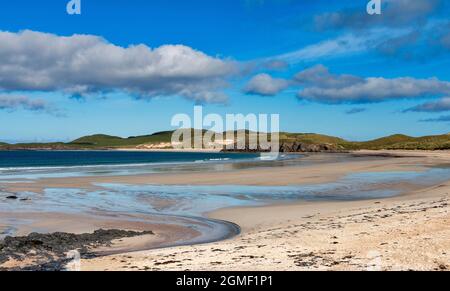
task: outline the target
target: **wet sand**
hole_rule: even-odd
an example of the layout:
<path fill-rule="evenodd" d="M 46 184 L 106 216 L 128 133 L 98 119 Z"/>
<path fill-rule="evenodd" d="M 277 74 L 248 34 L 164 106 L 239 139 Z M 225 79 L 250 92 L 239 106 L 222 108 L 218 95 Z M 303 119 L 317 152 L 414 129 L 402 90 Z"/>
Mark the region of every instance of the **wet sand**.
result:
<path fill-rule="evenodd" d="M 131 252 L 165 245 L 163 241 L 173 243 L 180 236 L 192 235 L 184 229 L 170 229 L 166 225 L 153 222 L 149 219 L 146 223 L 130 223 L 129 219 L 93 219 L 89 217 L 71 217 L 66 214 L 50 214 L 46 217 L 40 217 L 35 213 L 21 213 L 18 218 L 40 222 L 24 224 L 23 233 L 40 227 L 47 232 L 53 230 L 79 232 L 93 231 L 97 228 L 119 228 L 129 230 L 151 230 L 157 234 L 146 242 L 138 239 L 118 243 L 115 248 L 101 250 L 106 254 L 112 251 L 113 255 L 82 261 L 81 270 L 304 270 L 359 270 L 368 268 L 429 270 L 449 268 L 450 231 L 449 202 L 450 184 L 445 183 L 425 189 L 408 189 L 407 193 L 394 198 L 347 202 L 301 202 L 259 207 L 244 207 L 224 209 L 208 214 L 210 218 L 229 221 L 242 227 L 242 235 L 224 241 L 201 245 L 181 246 L 162 249 Z M 421 171 L 429 167 L 450 163 L 450 152 L 358 152 L 362 159 L 344 162 L 335 160 L 326 155 L 311 155 L 303 161 L 304 165 L 272 168 L 257 168 L 220 172 L 168 174 L 156 174 L 114 177 L 88 177 L 38 180 L 33 183 L 23 183 L 8 185 L 8 191 L 38 191 L 48 187 L 61 188 L 93 188 L 92 183 L 159 184 L 176 185 L 184 184 L 197 185 L 254 185 L 263 186 L 294 185 L 332 182 L 350 173 L 394 171 Z M 17 217 L 18 213 L 1 213 L 0 218 Z M 381 154 L 389 157 L 372 158 Z"/>
<path fill-rule="evenodd" d="M 243 231 L 241 235 L 235 238 L 217 243 L 137 252 L 82 261 L 81 270 L 205 270 L 376 270 L 450 270 L 450 181 L 428 188 L 409 192 L 395 198 L 347 202 L 309 202 L 259 207 L 223 209 L 209 214 L 210 217 L 231 221 L 240 225 Z M 418 159 L 410 158 L 387 162 L 387 168 L 409 165 L 420 162 L 429 165 L 447 163 L 450 158 L 449 152 L 431 153 L 417 152 Z M 380 169 L 384 167 L 377 163 L 365 166 Z"/>
<path fill-rule="evenodd" d="M 450 185 L 443 184 L 436 187 L 394 199 L 338 203 L 316 203 L 285 206 L 272 206 L 256 208 L 226 209 L 212 214 L 210 216 L 240 223 L 243 228 L 242 236 L 218 243 L 131 253 L 82 261 L 81 270 L 193 270 L 197 271 L 226 270 L 252 271 L 259 270 L 391 270 L 450 270 Z"/>
<path fill-rule="evenodd" d="M 0 224 L 0 233 L 7 232 L 12 236 L 26 236 L 34 232 L 47 234 L 59 232 L 74 234 L 92 233 L 97 230 L 103 229 L 110 230 L 119 230 L 141 232 L 149 231 L 153 234 L 133 237 L 127 237 L 111 241 L 112 245 L 90 248 L 90 252 L 94 257 L 120 254 L 144 250 L 159 249 L 170 246 L 179 246 L 197 244 L 214 241 L 220 241 L 240 234 L 240 228 L 232 223 L 211 219 L 183 217 L 118 214 L 105 215 L 105 213 L 98 213 L 98 215 L 55 213 L 15 213 L 1 212 L 0 221 L 9 221 L 15 225 L 14 230 L 4 224 Z M 41 270 L 38 266 L 48 264 L 48 260 L 36 252 L 29 255 L 26 261 L 12 259 L 4 264 L 0 264 L 0 268 L 12 269 L 22 269 L 28 267 L 33 267 L 37 270 Z"/>
<path fill-rule="evenodd" d="M 361 158 L 349 159 L 349 155 L 312 154 L 300 159 L 299 165 L 284 166 L 276 167 L 271 166 L 246 169 L 237 169 L 218 171 L 184 173 L 163 173 L 123 176 L 74 177 L 41 179 L 31 182 L 9 184 L 5 185 L 5 191 L 16 192 L 22 191 L 41 192 L 46 188 L 68 188 L 95 189 L 94 184 L 106 184 L 110 183 L 117 184 L 143 185 L 150 184 L 177 185 L 237 185 L 270 186 L 317 184 L 332 182 L 350 173 L 398 171 L 419 171 L 424 170 L 426 166 L 431 166 L 450 162 L 449 155 L 429 155 L 425 152 L 412 154 L 408 152 L 390 153 L 393 157 L 380 156 L 381 152 L 370 152 L 359 152 L 354 155 Z M 397 158 L 403 155 L 407 157 Z"/>

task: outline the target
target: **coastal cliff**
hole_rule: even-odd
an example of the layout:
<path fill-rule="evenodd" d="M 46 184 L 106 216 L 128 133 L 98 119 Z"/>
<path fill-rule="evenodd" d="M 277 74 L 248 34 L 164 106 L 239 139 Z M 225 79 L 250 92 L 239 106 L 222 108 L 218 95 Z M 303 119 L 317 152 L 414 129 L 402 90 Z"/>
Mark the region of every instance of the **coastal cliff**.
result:
<path fill-rule="evenodd" d="M 282 142 L 279 147 L 279 152 L 284 153 L 334 153 L 347 152 L 344 148 L 338 145 L 332 144 L 310 144 L 299 142 Z M 247 145 L 245 149 L 237 149 L 237 147 L 230 149 L 224 149 L 223 152 L 270 152 L 272 149 L 262 149 L 260 146 L 256 149 L 250 149 Z"/>

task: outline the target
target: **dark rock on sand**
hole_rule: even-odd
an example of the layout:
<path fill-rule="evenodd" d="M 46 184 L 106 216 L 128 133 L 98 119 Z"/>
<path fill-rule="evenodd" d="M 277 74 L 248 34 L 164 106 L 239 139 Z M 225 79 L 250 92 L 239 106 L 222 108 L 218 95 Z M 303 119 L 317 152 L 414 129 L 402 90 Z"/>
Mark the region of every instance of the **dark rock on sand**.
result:
<path fill-rule="evenodd" d="M 67 262 L 66 257 L 66 253 L 73 250 L 78 250 L 83 258 L 96 256 L 91 250 L 96 247 L 105 246 L 109 246 L 113 240 L 152 234 L 155 234 L 152 231 L 140 232 L 117 230 L 104 230 L 100 229 L 91 234 L 79 234 L 81 235 L 60 232 L 51 234 L 45 234 L 33 233 L 27 236 L 21 237 L 7 237 L 2 241 L 0 241 L 0 265 L 12 259 L 21 261 L 31 254 L 35 258 L 42 263 L 20 270 L 62 270 L 65 263 Z"/>
<path fill-rule="evenodd" d="M 21 198 L 16 195 L 12 195 L 8 193 L 9 194 L 4 193 L 2 194 L 6 195 L 4 194 L 8 195 L 4 198 L 6 199 L 9 200 L 17 200 L 21 201 L 25 202 L 23 201 L 28 201 L 32 199 L 28 198 Z"/>
<path fill-rule="evenodd" d="M 280 152 L 290 153 L 301 152 L 309 153 L 320 152 L 342 152 L 342 149 L 337 146 L 338 145 L 328 144 L 309 144 L 298 142 L 293 142 L 291 143 L 282 143 L 280 146 Z"/>
<path fill-rule="evenodd" d="M 342 148 L 337 145 L 331 144 L 310 144 L 298 142 L 285 142 L 280 144 L 279 148 L 279 152 L 284 153 L 319 153 L 323 152 L 332 153 L 339 153 L 346 152 Z M 246 147 L 242 149 L 238 149 L 237 145 L 232 149 L 227 149 L 222 151 L 227 152 L 270 152 L 272 148 L 268 147 L 263 147 L 257 146 L 259 147 L 253 149 L 246 145 Z"/>

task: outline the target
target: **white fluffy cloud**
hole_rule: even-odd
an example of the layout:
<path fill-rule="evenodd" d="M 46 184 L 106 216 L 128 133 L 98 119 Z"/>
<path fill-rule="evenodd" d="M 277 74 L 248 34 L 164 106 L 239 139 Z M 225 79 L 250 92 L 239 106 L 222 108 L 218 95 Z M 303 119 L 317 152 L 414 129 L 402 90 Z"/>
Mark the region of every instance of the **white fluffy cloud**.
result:
<path fill-rule="evenodd" d="M 53 108 L 44 100 L 40 99 L 32 99 L 26 96 L 20 95 L 0 95 L 0 110 L 14 111 L 20 109 L 39 112 L 54 112 Z"/>
<path fill-rule="evenodd" d="M 412 24 L 421 24 L 426 21 L 426 18 L 437 10 L 442 0 L 383 0 L 383 13 L 376 18 L 364 12 L 364 8 L 358 7 L 358 9 L 348 9 L 341 11 L 326 13 L 319 15 L 315 17 L 315 24 L 318 29 L 335 29 L 348 28 L 360 30 L 361 29 L 374 26 L 386 26 L 391 27 L 408 26 Z"/>
<path fill-rule="evenodd" d="M 226 85 L 226 79 L 237 70 L 234 62 L 210 56 L 183 45 L 167 45 L 152 49 L 144 44 L 126 47 L 116 46 L 99 37 L 91 35 L 76 35 L 65 37 L 40 32 L 26 31 L 15 33 L 0 31 L 0 90 L 19 91 L 61 91 L 73 94 L 84 94 L 114 91 L 123 91 L 143 97 L 149 97 L 173 95 L 180 95 L 186 98 L 201 102 L 222 102 L 227 98 L 221 91 Z"/>
<path fill-rule="evenodd" d="M 265 96 L 274 96 L 276 95 L 289 86 L 289 82 L 283 79 L 274 78 L 267 74 L 259 74 L 252 78 L 244 89 L 244 93 Z"/>
<path fill-rule="evenodd" d="M 442 98 L 441 100 L 432 102 L 428 102 L 405 110 L 405 112 L 441 112 L 450 111 L 450 97 L 446 97 L 448 98 Z"/>
<path fill-rule="evenodd" d="M 375 51 L 385 56 L 405 59 L 409 61 L 414 60 L 422 61 L 438 53 L 445 53 L 450 47 L 450 39 L 445 37 L 449 29 L 447 16 L 449 7 L 445 0 L 382 0 L 382 14 L 374 16 L 366 13 L 364 7 L 358 5 L 353 8 L 348 7 L 342 10 L 323 13 L 315 16 L 314 21 L 315 26 L 318 31 L 326 30 L 350 33 L 354 39 L 350 42 L 342 43 L 335 40 L 329 43 L 325 47 L 335 46 L 337 54 Z M 331 56 L 337 56 L 331 52 Z"/>
<path fill-rule="evenodd" d="M 367 78 L 363 78 L 351 75 L 338 75 L 330 73 L 326 67 L 320 65 L 301 72 L 294 79 L 305 87 L 297 94 L 299 98 L 318 102 L 335 104 L 350 103 L 364 103 L 379 102 L 394 99 L 401 99 L 432 96 L 436 97 L 450 94 L 450 82 L 442 81 L 436 78 L 424 79 L 417 79 L 408 77 L 389 79 L 379 77 Z"/>
<path fill-rule="evenodd" d="M 356 76 L 348 75 L 339 75 L 331 74 L 328 68 L 323 65 L 316 65 L 316 66 L 306 69 L 303 71 L 298 73 L 294 78 L 294 80 L 305 86 L 313 86 L 313 87 L 318 85 L 322 88 L 342 88 L 351 85 L 359 84 L 364 82 L 364 79 Z"/>
<path fill-rule="evenodd" d="M 343 56 L 351 54 L 365 52 L 375 43 L 380 42 L 382 35 L 377 32 L 371 32 L 363 36 L 357 36 L 352 34 L 348 34 L 332 39 L 328 39 L 318 43 L 307 46 L 298 50 L 277 56 L 273 57 L 282 60 L 290 64 L 296 64 L 305 61 L 312 61 L 317 59 Z"/>

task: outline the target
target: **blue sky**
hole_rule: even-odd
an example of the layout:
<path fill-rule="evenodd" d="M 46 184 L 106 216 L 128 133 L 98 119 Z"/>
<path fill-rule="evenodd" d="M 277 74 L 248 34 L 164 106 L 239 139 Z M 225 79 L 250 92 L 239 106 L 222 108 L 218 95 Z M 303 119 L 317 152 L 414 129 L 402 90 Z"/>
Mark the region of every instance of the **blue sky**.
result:
<path fill-rule="evenodd" d="M 450 132 L 450 28 L 450 7 L 447 1 L 429 0 L 384 0 L 382 16 L 366 14 L 366 0 L 339 1 L 251 0 L 130 1 L 82 0 L 82 15 L 66 15 L 66 0 L 17 1 L 2 2 L 0 13 L 0 140 L 11 142 L 69 140 L 88 134 L 102 133 L 123 136 L 139 135 L 169 129 L 172 116 L 178 113 L 192 113 L 194 104 L 202 104 L 206 113 L 280 113 L 282 131 L 313 132 L 335 135 L 354 140 L 363 140 L 396 133 L 402 133 L 417 136 Z"/>

